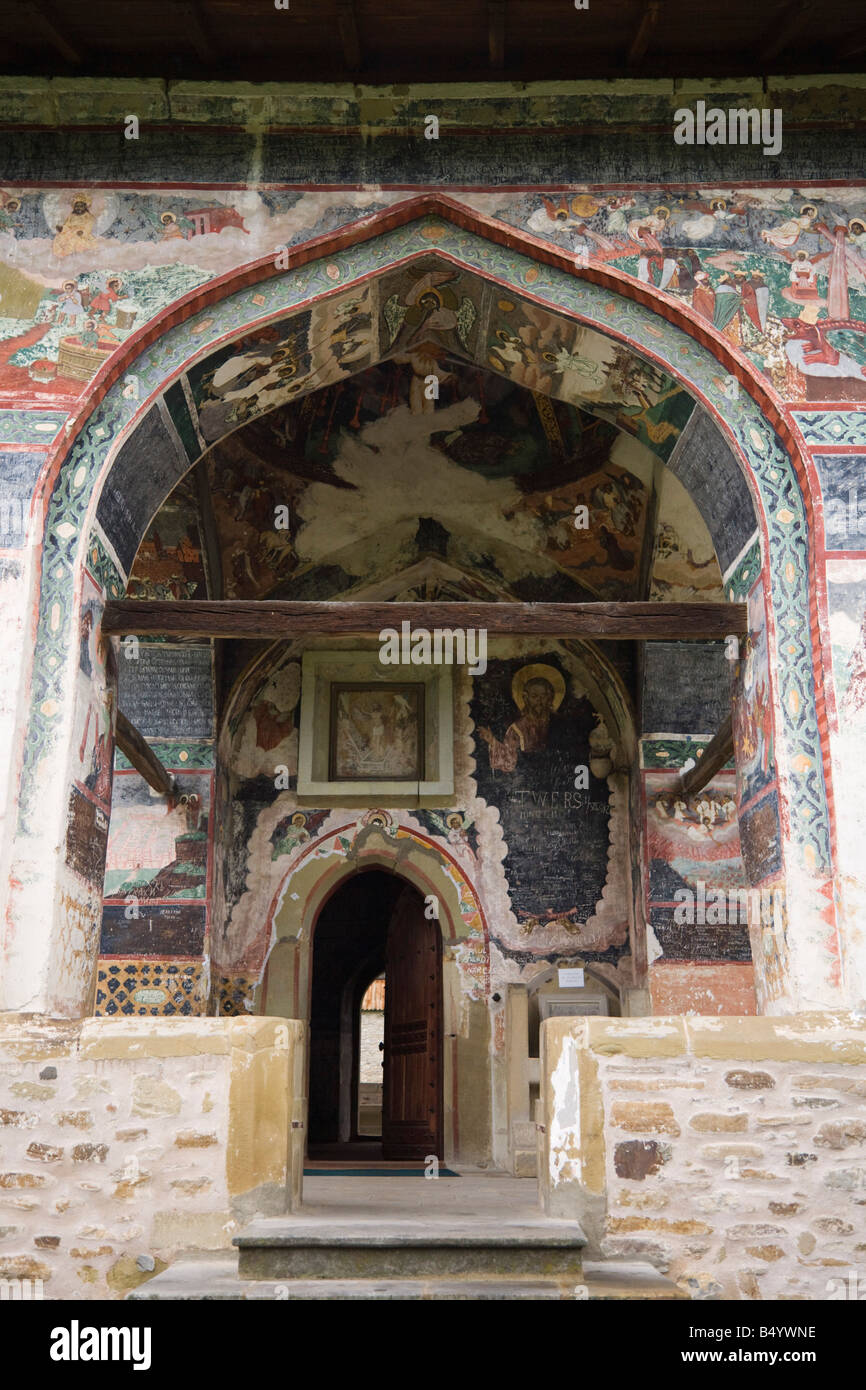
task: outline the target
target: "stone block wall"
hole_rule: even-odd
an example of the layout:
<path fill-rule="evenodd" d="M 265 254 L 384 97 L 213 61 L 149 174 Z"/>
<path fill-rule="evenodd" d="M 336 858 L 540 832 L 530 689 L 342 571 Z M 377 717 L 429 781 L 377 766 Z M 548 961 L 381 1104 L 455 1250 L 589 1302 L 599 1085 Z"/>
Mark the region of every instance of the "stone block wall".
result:
<path fill-rule="evenodd" d="M 866 1020 L 850 1013 L 813 1013 L 789 1017 L 548 1020 L 542 1027 L 541 1196 L 550 1214 L 580 1219 L 595 1256 L 649 1261 L 696 1297 L 735 1299 L 823 1299 L 837 1297 L 866 1278 Z"/>
<path fill-rule="evenodd" d="M 303 1157 L 304 1089 L 304 1024 L 268 1018 L 130 1019 L 62 1022 L 6 1013 L 0 1016 L 0 1280 L 41 1280 L 45 1298 L 117 1298 L 165 1267 L 183 1250 L 224 1248 L 255 1210 L 277 1213 L 299 1204 Z"/>

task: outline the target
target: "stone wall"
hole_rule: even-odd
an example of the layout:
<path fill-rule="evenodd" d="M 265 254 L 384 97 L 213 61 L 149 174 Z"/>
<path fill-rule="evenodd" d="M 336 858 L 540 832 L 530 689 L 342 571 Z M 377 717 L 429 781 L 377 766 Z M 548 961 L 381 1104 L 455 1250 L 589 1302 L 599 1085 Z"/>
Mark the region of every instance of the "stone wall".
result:
<path fill-rule="evenodd" d="M 542 1092 L 540 1124 L 540 1187 L 547 1211 L 580 1219 L 595 1255 L 650 1261 L 696 1296 L 735 1299 L 824 1299 L 835 1296 L 866 1263 L 866 1019 L 848 1013 L 813 1013 L 789 1017 L 548 1020 L 542 1027 Z"/>
<path fill-rule="evenodd" d="M 369 1010 L 361 1013 L 360 1040 L 360 1058 L 359 1079 L 362 1084 L 371 1084 L 381 1087 L 383 1074 L 382 1059 L 383 1055 L 379 1047 L 384 1038 L 384 1012 L 379 1010 Z"/>
<path fill-rule="evenodd" d="M 165 1267 L 182 1250 L 223 1248 L 255 1210 L 277 1213 L 299 1204 L 303 1157 L 304 1089 L 304 1024 L 265 1018 L 221 1019 L 95 1019 L 65 1023 L 6 1013 L 0 1016 L 0 1279 L 42 1280 L 45 1298 L 117 1298 Z"/>

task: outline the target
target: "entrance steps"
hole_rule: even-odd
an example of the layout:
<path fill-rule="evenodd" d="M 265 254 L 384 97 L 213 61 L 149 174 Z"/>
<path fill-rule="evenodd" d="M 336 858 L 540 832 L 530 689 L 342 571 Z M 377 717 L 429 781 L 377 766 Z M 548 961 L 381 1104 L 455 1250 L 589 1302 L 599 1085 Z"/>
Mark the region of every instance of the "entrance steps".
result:
<path fill-rule="evenodd" d="M 302 1280 L 307 1279 L 482 1279 L 507 1277 L 519 1280 L 545 1278 L 574 1285 L 581 1282 L 581 1253 L 587 1241 L 575 1223 L 547 1219 L 541 1216 L 532 1221 L 462 1217 L 444 1220 L 422 1211 L 416 1216 L 397 1220 L 385 1218 L 335 1222 L 327 1218 L 301 1216 L 257 1219 L 233 1241 L 239 1251 L 238 1272 L 241 1279 Z"/>
<path fill-rule="evenodd" d="M 397 1279 L 364 1278 L 360 1279 L 334 1278 L 278 1280 L 239 1278 L 237 1254 L 230 1251 L 182 1256 L 166 1270 L 126 1296 L 131 1301 L 210 1301 L 231 1300 L 266 1301 L 467 1301 L 684 1300 L 689 1296 L 647 1264 L 624 1262 L 585 1263 L 580 1281 L 538 1277 L 510 1278 L 493 1276 L 482 1279 L 439 1279 L 424 1277 Z"/>
<path fill-rule="evenodd" d="M 129 1299 L 355 1300 L 517 1300 L 679 1299 L 688 1296 L 648 1265 L 628 1263 L 583 1264 L 584 1235 L 576 1221 L 549 1218 L 538 1209 L 536 1184 L 494 1174 L 430 1180 L 373 1175 L 317 1177 L 305 1181 L 303 1207 L 290 1215 L 256 1218 L 232 1240 L 236 1251 L 189 1254 L 128 1295 Z"/>

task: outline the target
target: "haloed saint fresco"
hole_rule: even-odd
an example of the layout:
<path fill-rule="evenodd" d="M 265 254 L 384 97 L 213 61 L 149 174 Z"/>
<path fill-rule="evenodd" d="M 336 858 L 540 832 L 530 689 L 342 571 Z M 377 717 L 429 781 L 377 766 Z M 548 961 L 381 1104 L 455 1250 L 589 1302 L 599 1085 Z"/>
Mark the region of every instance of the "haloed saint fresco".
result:
<path fill-rule="evenodd" d="M 548 923 L 560 923 L 578 939 L 581 926 L 594 914 L 606 881 L 610 808 L 607 782 L 595 776 L 589 767 L 598 747 L 599 722 L 588 697 L 574 690 L 556 655 L 534 660 L 489 661 L 486 677 L 476 681 L 471 710 L 476 729 L 476 773 L 480 797 L 499 809 L 504 838 L 509 847 L 504 866 L 513 908 L 525 935 Z"/>
<path fill-rule="evenodd" d="M 330 780 L 343 781 L 392 780 L 419 781 L 423 779 L 423 737 L 424 685 L 411 684 L 380 686 L 338 684 L 332 688 Z"/>

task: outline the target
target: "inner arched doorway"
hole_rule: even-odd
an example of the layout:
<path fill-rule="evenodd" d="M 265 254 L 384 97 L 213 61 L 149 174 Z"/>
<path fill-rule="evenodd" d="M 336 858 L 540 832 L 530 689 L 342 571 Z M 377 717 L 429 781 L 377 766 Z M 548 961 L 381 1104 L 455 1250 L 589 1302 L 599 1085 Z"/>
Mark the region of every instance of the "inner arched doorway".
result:
<path fill-rule="evenodd" d="M 309 1148 L 311 1159 L 356 1153 L 371 1158 L 410 1160 L 443 1157 L 442 955 L 440 930 L 434 916 L 425 914 L 425 899 L 416 887 L 398 875 L 379 869 L 370 869 L 346 878 L 320 909 L 314 927 L 310 987 Z M 365 1037 L 360 1008 L 373 980 L 384 983 L 384 1028 L 376 1056 L 374 1039 Z M 358 1107 L 363 1087 L 368 1104 L 376 1099 L 375 1067 L 381 1065 L 379 1134 L 362 1132 Z"/>

